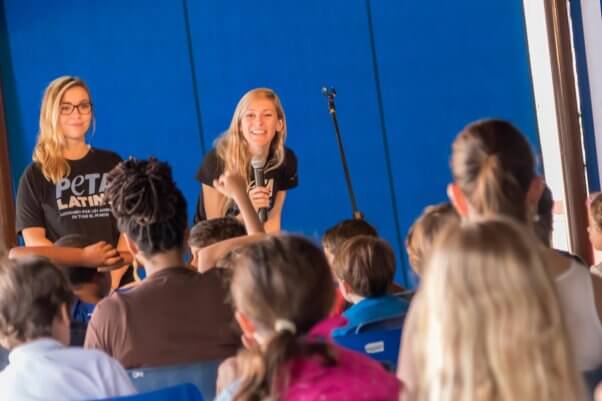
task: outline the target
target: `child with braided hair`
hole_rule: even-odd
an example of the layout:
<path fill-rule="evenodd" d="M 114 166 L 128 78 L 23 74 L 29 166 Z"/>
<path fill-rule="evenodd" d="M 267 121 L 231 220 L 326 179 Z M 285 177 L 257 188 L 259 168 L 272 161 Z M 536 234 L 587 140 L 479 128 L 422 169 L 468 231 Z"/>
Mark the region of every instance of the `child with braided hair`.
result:
<path fill-rule="evenodd" d="M 125 292 L 116 292 L 103 300 L 96 306 L 86 334 L 85 347 L 103 349 L 122 363 L 125 368 L 162 366 L 213 360 L 220 360 L 235 354 L 240 344 L 240 333 L 234 328 L 232 307 L 223 302 L 228 292 L 219 275 L 201 275 L 187 267 L 184 260 L 187 223 L 186 202 L 182 194 L 173 181 L 171 169 L 166 163 L 151 158 L 147 160 L 130 159 L 121 163 L 109 173 L 106 194 L 121 232 L 126 234 L 127 245 L 135 259 L 145 267 L 148 276 L 139 285 Z"/>
<path fill-rule="evenodd" d="M 330 269 L 322 251 L 308 240 L 294 236 L 274 236 L 237 249 L 229 259 L 233 275 L 231 293 L 236 310 L 236 317 L 245 335 L 247 349 L 220 369 L 218 385 L 226 388 L 218 397 L 219 401 L 232 400 L 327 400 L 372 401 L 399 400 L 400 383 L 379 364 L 362 355 L 336 346 L 328 340 L 330 331 L 344 322 L 345 318 L 339 317 L 326 320 L 334 300 L 334 289 Z M 230 384 L 224 378 L 225 374 L 230 376 Z"/>

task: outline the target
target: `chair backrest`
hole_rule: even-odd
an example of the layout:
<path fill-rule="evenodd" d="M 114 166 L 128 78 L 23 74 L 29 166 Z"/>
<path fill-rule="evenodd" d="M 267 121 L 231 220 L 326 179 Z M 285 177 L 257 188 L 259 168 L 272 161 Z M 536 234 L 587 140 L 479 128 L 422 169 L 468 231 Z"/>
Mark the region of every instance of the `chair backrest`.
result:
<path fill-rule="evenodd" d="M 364 332 L 357 334 L 353 334 L 333 337 L 333 339 L 338 345 L 364 354 L 382 363 L 389 371 L 395 371 L 397 366 L 401 336 L 401 328 L 394 328 L 390 329 Z"/>
<path fill-rule="evenodd" d="M 374 331 L 401 330 L 405 321 L 406 313 L 398 315 L 376 320 L 363 323 L 357 326 L 354 334 L 357 334 Z"/>
<path fill-rule="evenodd" d="M 70 346 L 84 346 L 85 337 L 87 329 L 88 324 L 83 322 L 77 321 L 70 321 Z"/>
<path fill-rule="evenodd" d="M 334 336 L 333 340 L 341 346 L 364 354 L 382 363 L 388 369 L 392 371 L 396 370 L 399 352 L 402 330 L 406 315 L 404 310 L 404 313 L 397 315 L 370 321 L 357 326 L 355 333 L 342 336 Z"/>
<path fill-rule="evenodd" d="M 589 392 L 590 399 L 593 399 L 594 392 L 597 385 L 602 382 L 602 365 L 598 366 L 598 367 L 588 371 L 582 372 L 587 391 Z"/>
<path fill-rule="evenodd" d="M 190 383 L 196 386 L 206 400 L 212 400 L 215 398 L 217 374 L 217 370 L 222 360 L 215 361 L 207 361 L 190 364 L 148 368 L 137 368 L 128 370 L 128 374 L 133 384 L 139 392 L 145 392 L 159 389 L 184 383 Z"/>
<path fill-rule="evenodd" d="M 130 396 L 103 399 L 97 401 L 204 401 L 203 396 L 195 386 L 188 383 L 183 384 L 149 392 L 142 393 Z"/>
<path fill-rule="evenodd" d="M 6 349 L 2 347 L 0 347 L 0 371 L 2 371 L 8 364 L 9 363 L 8 358 L 9 351 Z"/>

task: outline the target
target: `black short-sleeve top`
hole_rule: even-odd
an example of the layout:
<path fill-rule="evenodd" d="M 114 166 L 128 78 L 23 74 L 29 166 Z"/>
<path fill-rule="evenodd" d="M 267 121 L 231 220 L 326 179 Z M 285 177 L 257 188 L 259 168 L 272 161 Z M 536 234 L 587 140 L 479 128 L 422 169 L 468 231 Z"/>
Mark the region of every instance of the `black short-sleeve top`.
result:
<path fill-rule="evenodd" d="M 285 157 L 283 163 L 276 168 L 270 169 L 270 164 L 273 159 L 269 158 L 265 168 L 265 173 L 266 187 L 271 189 L 270 205 L 269 210 L 273 208 L 277 191 L 285 191 L 294 188 L 298 185 L 297 162 L 296 154 L 290 149 L 285 146 Z M 197 174 L 197 178 L 201 183 L 209 186 L 213 186 L 213 180 L 218 178 L 224 171 L 224 161 L 217 154 L 215 149 L 212 149 L 204 158 Z M 201 189 L 197 203 L 197 208 L 194 220 L 195 223 L 206 219 L 206 214 L 204 208 L 202 189 Z M 238 208 L 233 204 L 228 210 L 226 215 L 234 215 L 238 214 Z M 252 168 L 250 166 L 249 171 L 249 177 L 250 189 L 255 186 Z"/>
<path fill-rule="evenodd" d="M 19 234 L 25 228 L 42 227 L 46 229 L 46 237 L 53 242 L 68 234 L 81 234 L 91 242 L 105 241 L 116 247 L 119 237 L 116 221 L 104 196 L 107 174 L 122 160 L 115 152 L 91 148 L 84 158 L 77 160 L 68 160 L 71 169 L 70 174 L 55 184 L 45 178 L 38 164 L 33 162 L 28 166 L 20 178 L 16 204 L 16 229 Z"/>

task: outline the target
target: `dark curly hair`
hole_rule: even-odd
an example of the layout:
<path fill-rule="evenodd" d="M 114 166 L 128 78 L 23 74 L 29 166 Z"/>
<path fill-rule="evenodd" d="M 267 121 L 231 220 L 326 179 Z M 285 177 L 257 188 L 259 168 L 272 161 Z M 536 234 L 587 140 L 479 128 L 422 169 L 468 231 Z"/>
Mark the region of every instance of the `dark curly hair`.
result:
<path fill-rule="evenodd" d="M 185 231 L 187 226 L 187 207 L 185 199 L 173 180 L 171 169 L 168 164 L 152 157 L 147 160 L 138 160 L 131 158 L 120 163 L 109 173 L 105 195 L 111 205 L 113 214 L 117 220 L 120 231 L 126 234 L 139 248 L 146 256 L 177 248 L 183 248 L 184 244 Z"/>

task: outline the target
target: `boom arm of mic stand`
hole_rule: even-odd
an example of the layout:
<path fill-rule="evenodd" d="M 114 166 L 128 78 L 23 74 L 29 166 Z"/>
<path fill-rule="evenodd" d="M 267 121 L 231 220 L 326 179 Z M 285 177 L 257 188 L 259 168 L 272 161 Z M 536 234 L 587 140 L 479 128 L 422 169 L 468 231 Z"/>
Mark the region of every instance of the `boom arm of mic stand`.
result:
<path fill-rule="evenodd" d="M 328 94 L 328 100 L 329 112 L 332 118 L 336 136 L 337 142 L 342 163 L 347 187 L 349 196 L 351 203 L 353 215 L 354 219 L 363 219 L 363 215 L 357 208 L 357 204 L 352 185 L 349 169 L 347 163 L 343 145 L 337 118 L 336 111 L 333 94 Z"/>

